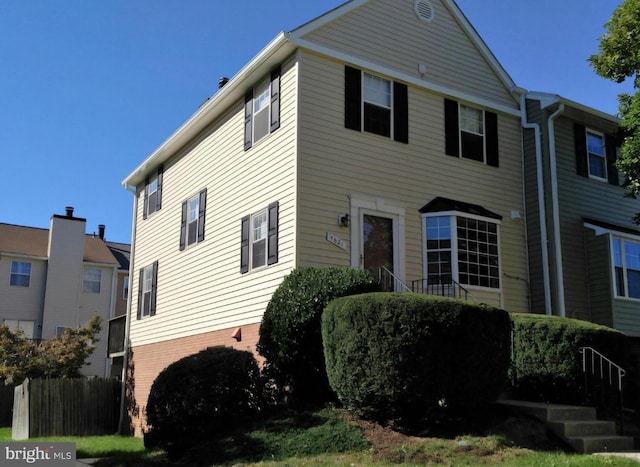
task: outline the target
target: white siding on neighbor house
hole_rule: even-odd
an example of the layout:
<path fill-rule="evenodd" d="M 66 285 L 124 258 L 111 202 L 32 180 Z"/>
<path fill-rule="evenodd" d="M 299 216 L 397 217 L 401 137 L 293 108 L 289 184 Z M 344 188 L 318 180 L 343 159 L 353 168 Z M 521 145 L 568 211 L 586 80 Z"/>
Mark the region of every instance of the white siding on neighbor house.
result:
<path fill-rule="evenodd" d="M 423 231 L 419 209 L 438 196 L 479 204 L 503 217 L 500 229 L 503 295 L 490 290 L 470 289 L 477 298 L 513 311 L 528 311 L 526 280 L 527 276 L 524 219 L 511 220 L 511 210 L 524 213 L 522 182 L 521 132 L 519 119 L 510 116 L 498 115 L 500 167 L 496 168 L 477 162 L 445 155 L 444 98 L 411 86 L 408 90 L 409 112 L 409 144 L 403 144 L 374 134 L 344 129 L 344 64 L 309 53 L 302 53 L 300 64 L 300 99 L 301 113 L 299 137 L 298 202 L 299 233 L 298 237 L 299 265 L 350 265 L 351 251 L 341 249 L 326 240 L 326 233 L 330 231 L 349 243 L 350 230 L 337 225 L 338 215 L 349 212 L 351 196 L 376 199 L 405 209 L 405 272 L 400 274 L 409 282 L 423 277 L 422 250 Z"/>
<path fill-rule="evenodd" d="M 297 66 L 292 59 L 282 65 L 280 102 L 281 108 L 281 127 L 247 151 L 243 151 L 244 107 L 240 101 L 220 119 L 214 123 L 195 141 L 164 165 L 161 209 L 143 221 L 143 186 L 138 191 L 135 254 L 130 292 L 131 304 L 131 344 L 136 346 L 259 322 L 271 295 L 282 279 L 295 266 L 295 207 L 296 94 Z M 277 264 L 244 274 L 240 274 L 241 218 L 265 208 L 275 201 L 279 201 L 279 260 Z M 204 241 L 189 246 L 183 251 L 179 250 L 181 203 L 207 188 L 205 235 Z M 138 304 L 139 270 L 158 260 L 157 300 L 156 316 L 136 320 L 136 313 Z"/>
<path fill-rule="evenodd" d="M 4 252 L 0 257 L 0 325 L 7 319 L 34 321 L 34 337 L 39 337 L 45 288 L 46 280 L 47 262 L 42 259 L 33 259 L 26 257 L 16 257 Z M 29 287 L 10 286 L 10 279 L 11 266 L 13 261 L 27 262 L 31 263 L 31 273 Z"/>
<path fill-rule="evenodd" d="M 421 77 L 430 82 L 492 101 L 500 105 L 517 108 L 516 102 L 479 50 L 445 5 L 439 0 L 431 0 L 434 11 L 433 22 L 420 21 L 414 12 L 414 0 L 373 0 L 302 37 L 310 41 L 399 71 L 412 76 Z M 419 64 L 424 64 L 427 70 L 423 75 L 419 72 Z"/>
<path fill-rule="evenodd" d="M 563 272 L 565 295 L 566 316 L 589 320 L 592 312 L 589 308 L 586 272 L 586 262 L 583 217 L 591 218 L 629 228 L 636 227 L 632 222 L 633 215 L 640 211 L 640 200 L 623 197 L 624 189 L 605 182 L 580 176 L 576 172 L 576 165 L 573 120 L 561 117 L 556 120 L 555 127 L 560 213 L 562 246 Z"/>

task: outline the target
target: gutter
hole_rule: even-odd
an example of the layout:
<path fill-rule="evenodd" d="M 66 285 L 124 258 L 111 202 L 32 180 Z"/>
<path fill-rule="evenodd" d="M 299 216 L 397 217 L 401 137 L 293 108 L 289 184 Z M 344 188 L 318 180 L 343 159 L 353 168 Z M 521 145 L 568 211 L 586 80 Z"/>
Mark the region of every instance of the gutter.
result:
<path fill-rule="evenodd" d="M 522 93 L 520 96 L 520 101 L 521 119 L 523 128 L 534 130 L 537 182 L 539 214 L 539 223 L 541 239 L 543 279 L 543 287 L 545 306 L 545 312 L 548 316 L 552 314 L 552 307 L 550 289 L 549 256 L 548 247 L 548 235 L 546 225 L 546 207 L 544 199 L 544 186 L 540 126 L 536 123 L 532 123 L 528 121 L 526 109 L 526 98 L 529 93 Z"/>
<path fill-rule="evenodd" d="M 565 304 L 562 254 L 559 211 L 557 172 L 557 161 L 555 141 L 555 132 L 554 123 L 555 119 L 563 113 L 565 109 L 565 103 L 560 103 L 558 109 L 552 114 L 548 118 L 549 149 L 550 153 L 550 167 L 552 202 L 552 211 L 554 238 L 555 261 L 558 304 L 558 315 L 565 318 Z"/>

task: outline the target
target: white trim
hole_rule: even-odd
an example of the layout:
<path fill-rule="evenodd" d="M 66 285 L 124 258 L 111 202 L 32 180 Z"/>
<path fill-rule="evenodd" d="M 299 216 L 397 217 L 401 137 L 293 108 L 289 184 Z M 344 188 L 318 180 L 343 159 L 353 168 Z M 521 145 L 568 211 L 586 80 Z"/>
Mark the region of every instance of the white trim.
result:
<path fill-rule="evenodd" d="M 1 253 L 0 254 L 0 259 L 7 258 L 13 258 L 33 260 L 42 261 L 47 261 L 50 259 L 46 256 L 37 256 L 25 254 L 7 252 L 3 252 Z"/>
<path fill-rule="evenodd" d="M 604 182 L 608 182 L 607 152 L 605 135 L 603 132 L 589 128 L 590 127 L 585 127 L 585 134 L 584 134 L 586 149 L 587 156 L 587 160 L 588 178 L 599 181 Z M 604 171 L 604 177 L 597 176 L 591 173 L 591 167 L 590 158 L 591 154 L 602 158 L 603 165 Z M 592 153 L 589 149 L 589 141 L 588 134 L 601 138 L 603 151 L 602 155 L 596 153 Z"/>
<path fill-rule="evenodd" d="M 298 38 L 311 32 L 329 23 L 367 3 L 370 0 L 351 0 L 316 18 L 296 28 L 289 33 L 293 37 Z"/>
<path fill-rule="evenodd" d="M 454 89 L 447 86 L 440 85 L 407 73 L 399 72 L 394 69 L 324 46 L 302 39 L 290 37 L 291 43 L 299 47 L 352 65 L 359 68 L 389 77 L 395 81 L 401 81 L 412 85 L 441 95 L 468 102 L 484 108 L 512 116 L 520 118 L 521 114 L 518 108 L 511 108 L 487 99 Z"/>
<path fill-rule="evenodd" d="M 640 233 L 636 235 L 626 232 L 611 229 L 592 224 L 588 222 L 584 222 L 584 227 L 594 230 L 596 236 L 608 234 L 618 237 L 635 241 L 640 243 Z"/>

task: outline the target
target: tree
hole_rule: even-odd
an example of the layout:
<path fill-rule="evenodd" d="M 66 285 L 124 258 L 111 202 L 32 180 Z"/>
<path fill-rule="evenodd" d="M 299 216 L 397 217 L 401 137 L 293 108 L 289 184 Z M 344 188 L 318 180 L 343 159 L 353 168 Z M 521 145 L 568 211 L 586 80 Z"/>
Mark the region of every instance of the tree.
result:
<path fill-rule="evenodd" d="M 627 195 L 635 198 L 640 192 L 640 33 L 640 0 L 624 0 L 614 12 L 611 18 L 606 24 L 607 32 L 600 38 L 599 53 L 591 56 L 589 62 L 598 75 L 612 80 L 620 84 L 628 78 L 632 78 L 635 91 L 633 95 L 624 93 L 619 96 L 619 110 L 621 133 L 624 138 L 621 148 L 621 153 L 616 165 L 626 176 L 625 186 L 627 190 Z M 640 225 L 640 214 L 636 214 L 634 221 Z"/>
<path fill-rule="evenodd" d="M 4 325 L 0 325 L 0 379 L 4 379 L 6 383 L 13 383 L 20 384 L 25 378 L 71 378 L 81 376 L 80 369 L 95 349 L 94 343 L 100 341 L 97 337 L 102 328 L 102 319 L 95 314 L 89 321 L 86 327 L 74 329 L 66 329 L 63 335 L 35 344 L 20 331 L 12 332 Z"/>

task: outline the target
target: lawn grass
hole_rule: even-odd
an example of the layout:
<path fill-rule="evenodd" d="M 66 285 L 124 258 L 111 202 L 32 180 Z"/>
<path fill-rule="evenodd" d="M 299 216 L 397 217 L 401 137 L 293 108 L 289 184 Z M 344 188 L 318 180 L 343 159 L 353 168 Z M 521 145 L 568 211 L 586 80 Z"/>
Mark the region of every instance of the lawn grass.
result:
<path fill-rule="evenodd" d="M 366 440 L 362 428 L 341 410 L 332 408 L 313 412 L 288 412 L 256 425 L 251 429 L 216 442 L 204 444 L 195 448 L 176 464 L 169 463 L 161 451 L 146 451 L 140 438 L 115 436 L 77 437 L 57 437 L 33 439 L 28 441 L 65 441 L 76 442 L 78 458 L 101 457 L 95 467 L 141 467 L 233 465 L 239 464 L 247 467 L 314 466 L 386 466 L 395 465 L 416 466 L 437 464 L 458 466 L 495 465 L 510 467 L 574 467 L 593 467 L 605 465 L 616 467 L 636 467 L 637 461 L 621 457 L 572 454 L 555 448 L 548 443 L 538 442 L 525 447 L 508 435 L 515 429 L 511 424 L 507 433 L 496 433 L 485 436 L 477 435 L 437 438 L 407 438 L 407 444 L 377 450 Z M 0 428 L 0 442 L 11 441 L 11 428 Z M 532 427 L 524 427 L 525 432 Z"/>

